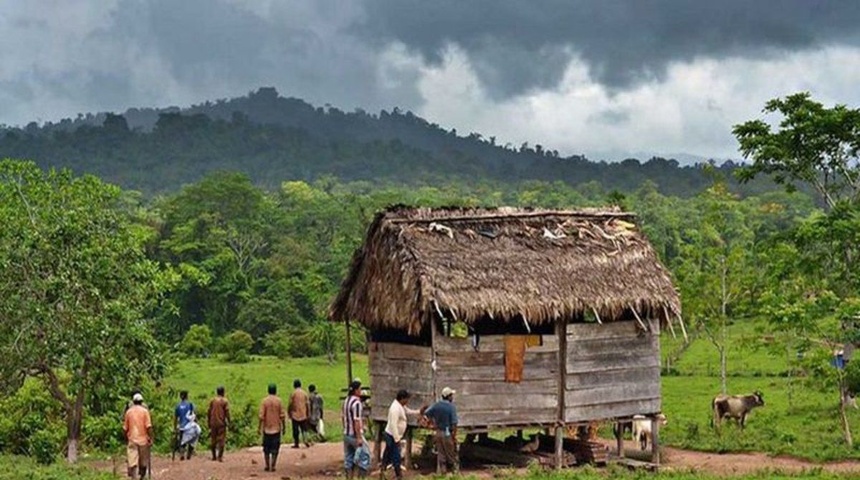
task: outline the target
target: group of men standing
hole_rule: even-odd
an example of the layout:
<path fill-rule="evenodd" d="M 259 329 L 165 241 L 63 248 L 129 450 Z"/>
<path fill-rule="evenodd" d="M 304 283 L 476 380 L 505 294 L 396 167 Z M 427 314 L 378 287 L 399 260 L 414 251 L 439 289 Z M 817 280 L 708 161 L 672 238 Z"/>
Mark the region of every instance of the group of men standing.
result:
<path fill-rule="evenodd" d="M 401 445 L 408 427 L 408 415 L 420 415 L 422 424 L 434 429 L 434 441 L 439 469 L 443 472 L 449 469 L 456 473 L 459 468 L 457 440 L 456 441 L 458 418 L 453 399 L 455 391 L 447 387 L 441 391 L 441 400 L 417 411 L 408 406 L 411 396 L 407 389 L 398 391 L 388 410 L 387 423 L 384 433 L 385 449 L 380 468 L 383 475 L 388 466 L 392 466 L 397 480 L 402 479 L 402 464 Z M 301 381 L 297 379 L 286 410 L 277 394 L 277 385 L 268 385 L 268 394 L 260 404 L 258 419 L 258 432 L 262 437 L 265 471 L 275 471 L 282 437 L 286 432 L 286 417 L 291 419 L 293 448 L 300 448 L 301 440 L 309 448 L 311 444 L 308 436 L 314 433 L 323 434 L 323 399 L 310 384 L 307 394 L 302 388 Z M 366 444 L 363 412 L 361 382 L 356 379 L 350 383 L 342 408 L 344 463 L 346 477 L 351 480 L 356 472 L 362 477 L 366 475 L 370 467 L 370 454 Z M 151 449 L 154 439 L 151 417 L 140 393 L 135 393 L 124 415 L 123 429 L 127 439 L 128 477 L 144 479 L 150 466 Z M 188 391 L 181 391 L 179 403 L 174 410 L 174 432 L 176 436 L 176 447 L 182 460 L 191 458 L 201 431 L 196 422 L 195 406 L 188 400 Z M 223 461 L 227 430 L 230 424 L 230 407 L 222 385 L 216 389 L 216 396 L 210 400 L 207 412 L 212 460 Z"/>
<path fill-rule="evenodd" d="M 141 393 L 136 391 L 124 415 L 123 429 L 127 439 L 127 464 L 129 477 L 144 479 L 150 466 L 151 448 L 154 441 L 154 435 L 150 412 L 145 404 Z M 188 391 L 180 391 L 180 400 L 174 411 L 174 419 L 175 451 L 179 451 L 181 460 L 190 459 L 201 433 L 201 428 L 197 423 L 194 405 L 188 399 Z M 229 403 L 225 397 L 225 389 L 220 385 L 216 390 L 216 396 L 210 401 L 207 413 L 210 436 L 210 446 L 213 460 L 223 461 L 223 455 L 226 439 L 226 431 L 230 421 Z"/>
<path fill-rule="evenodd" d="M 421 415 L 421 423 L 434 429 L 434 443 L 437 453 L 437 465 L 442 474 L 449 470 L 455 473 L 459 471 L 458 447 L 456 438 L 458 421 L 456 407 L 452 401 L 456 390 L 446 387 L 441 392 L 441 400 L 417 410 L 408 407 L 411 396 L 407 389 L 398 391 L 388 410 L 386 427 L 383 436 L 385 443 L 385 449 L 380 467 L 380 474 L 383 478 L 388 465 L 393 468 L 397 480 L 402 479 L 402 465 L 401 444 L 408 427 L 408 415 Z M 349 393 L 343 404 L 342 415 L 344 430 L 343 442 L 344 446 L 344 468 L 347 479 L 352 479 L 357 470 L 360 477 L 365 476 L 369 468 L 370 460 L 364 438 L 363 409 L 361 398 L 361 381 L 355 380 L 349 384 Z"/>

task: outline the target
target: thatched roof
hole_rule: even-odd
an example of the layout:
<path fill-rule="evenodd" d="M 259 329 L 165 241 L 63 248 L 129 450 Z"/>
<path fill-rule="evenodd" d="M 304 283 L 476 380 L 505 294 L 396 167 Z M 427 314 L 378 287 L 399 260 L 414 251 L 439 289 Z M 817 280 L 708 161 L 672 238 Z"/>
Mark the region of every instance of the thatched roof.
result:
<path fill-rule="evenodd" d="M 513 209 L 435 209 L 394 207 L 377 214 L 368 231 L 364 244 L 356 251 L 348 274 L 330 309 L 330 318 L 337 321 L 355 320 L 370 328 L 398 328 L 416 335 L 432 315 L 440 313 L 468 324 L 487 317 L 506 322 L 521 315 L 532 325 L 594 313 L 604 321 L 613 320 L 633 308 L 640 317 L 668 321 L 680 315 L 679 296 L 666 269 L 661 265 L 649 243 L 633 223 L 634 215 L 613 210 L 558 211 Z"/>

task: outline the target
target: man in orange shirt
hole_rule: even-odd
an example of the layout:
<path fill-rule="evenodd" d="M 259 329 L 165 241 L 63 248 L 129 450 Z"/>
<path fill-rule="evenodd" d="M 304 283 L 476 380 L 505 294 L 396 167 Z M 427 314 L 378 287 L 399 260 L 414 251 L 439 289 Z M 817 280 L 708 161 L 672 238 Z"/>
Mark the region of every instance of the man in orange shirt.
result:
<path fill-rule="evenodd" d="M 296 379 L 293 384 L 294 390 L 290 397 L 288 408 L 288 412 L 291 419 L 292 427 L 292 432 L 294 443 L 292 448 L 299 448 L 300 439 L 303 435 L 305 439 L 305 444 L 308 448 L 310 445 L 307 440 L 308 420 L 310 405 L 308 396 L 301 387 L 302 385 L 300 380 Z"/>
<path fill-rule="evenodd" d="M 276 464 L 280 446 L 281 436 L 285 431 L 285 425 L 286 413 L 283 407 L 281 399 L 277 395 L 277 389 L 275 384 L 268 385 L 268 395 L 262 402 L 260 407 L 259 416 L 258 434 L 263 434 L 263 449 L 265 464 L 265 471 L 275 471 Z"/>
<path fill-rule="evenodd" d="M 128 442 L 127 449 L 128 477 L 134 478 L 138 472 L 141 480 L 145 477 L 150 464 L 151 445 L 154 439 L 150 413 L 143 405 L 143 396 L 139 393 L 135 393 L 132 400 L 133 405 L 125 412 L 123 427 Z"/>

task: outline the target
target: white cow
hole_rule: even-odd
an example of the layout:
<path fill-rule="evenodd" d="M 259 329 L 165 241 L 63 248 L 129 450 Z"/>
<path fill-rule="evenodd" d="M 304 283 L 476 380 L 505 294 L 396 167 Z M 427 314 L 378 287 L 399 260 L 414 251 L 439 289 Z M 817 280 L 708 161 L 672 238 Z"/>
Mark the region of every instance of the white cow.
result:
<path fill-rule="evenodd" d="M 632 423 L 632 434 L 633 440 L 639 442 L 641 450 L 646 450 L 649 442 L 653 443 L 653 438 L 651 426 L 651 419 L 643 415 L 634 415 Z M 667 424 L 667 419 L 664 414 L 660 413 L 655 417 L 661 426 Z"/>

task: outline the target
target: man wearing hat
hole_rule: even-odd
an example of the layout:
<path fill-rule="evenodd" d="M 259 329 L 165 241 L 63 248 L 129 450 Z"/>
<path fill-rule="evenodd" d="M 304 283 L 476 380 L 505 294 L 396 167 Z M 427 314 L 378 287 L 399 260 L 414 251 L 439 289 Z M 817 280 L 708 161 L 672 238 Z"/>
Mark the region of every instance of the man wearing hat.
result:
<path fill-rule="evenodd" d="M 147 408 L 143 406 L 143 396 L 139 393 L 134 393 L 132 400 L 132 406 L 126 411 L 124 418 L 123 429 L 127 439 L 127 454 L 128 476 L 134 479 L 137 473 L 142 480 L 146 475 L 150 462 L 150 452 L 153 441 L 153 429 L 150 414 Z"/>
<path fill-rule="evenodd" d="M 441 393 L 442 398 L 424 411 L 424 416 L 433 422 L 436 430 L 434 438 L 437 454 L 437 473 L 445 473 L 449 467 L 454 474 L 459 473 L 459 461 L 456 440 L 458 419 L 455 405 L 453 403 L 453 396 L 457 392 L 449 387 L 444 387 Z"/>
<path fill-rule="evenodd" d="M 363 411 L 361 399 L 361 385 L 360 381 L 356 379 L 349 384 L 348 395 L 344 401 L 342 411 L 344 455 L 344 468 L 347 479 L 352 479 L 355 466 L 355 457 L 356 451 L 364 444 L 363 425 Z M 359 467 L 360 477 L 367 473 Z"/>
<path fill-rule="evenodd" d="M 387 425 L 384 434 L 386 448 L 382 459 L 381 474 L 384 478 L 384 471 L 387 465 L 392 465 L 394 469 L 396 478 L 398 480 L 402 479 L 400 443 L 406 431 L 408 425 L 407 414 L 416 415 L 420 414 L 420 410 L 415 410 L 407 407 L 411 395 L 408 391 L 403 389 L 398 391 L 394 400 L 388 410 Z"/>

